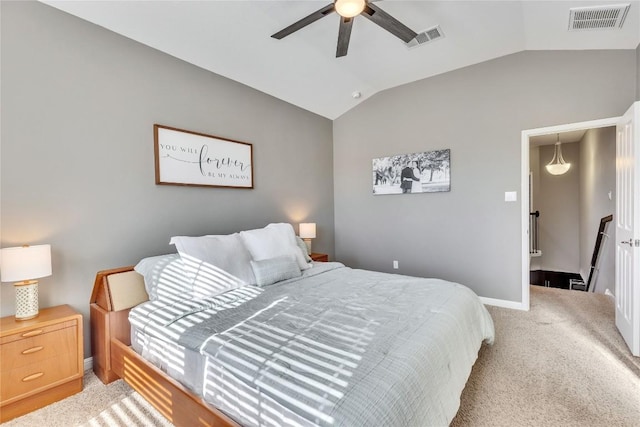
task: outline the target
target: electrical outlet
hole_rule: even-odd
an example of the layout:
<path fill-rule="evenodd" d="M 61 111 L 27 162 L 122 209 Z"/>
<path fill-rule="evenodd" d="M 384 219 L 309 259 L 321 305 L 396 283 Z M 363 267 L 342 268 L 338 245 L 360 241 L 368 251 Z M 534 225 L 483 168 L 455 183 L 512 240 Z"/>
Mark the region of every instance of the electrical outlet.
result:
<path fill-rule="evenodd" d="M 397 269 L 399 268 L 398 263 L 397 259 L 396 261 L 395 259 L 393 262 L 393 269 Z"/>

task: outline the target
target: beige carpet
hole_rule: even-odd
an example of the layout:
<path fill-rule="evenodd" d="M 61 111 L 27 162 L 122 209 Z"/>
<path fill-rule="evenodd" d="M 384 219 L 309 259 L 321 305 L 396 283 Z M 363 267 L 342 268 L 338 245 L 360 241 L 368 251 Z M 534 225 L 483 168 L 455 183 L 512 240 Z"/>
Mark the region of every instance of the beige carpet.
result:
<path fill-rule="evenodd" d="M 519 312 L 489 306 L 496 328 L 496 343 L 492 346 L 484 345 L 461 398 L 461 407 L 451 426 L 640 426 L 640 358 L 633 357 L 615 327 L 613 300 L 605 295 L 531 286 L 531 311 Z"/>
<path fill-rule="evenodd" d="M 452 423 L 453 427 L 468 426 L 640 426 L 640 358 L 632 357 L 614 326 L 613 303 L 607 296 L 535 287 L 531 288 L 531 312 L 525 312 L 489 307 L 496 326 L 496 343 L 492 346 L 484 345 L 461 398 L 460 411 Z M 120 380 L 106 387 L 89 371 L 85 376 L 85 390 L 79 394 L 4 424 L 8 426 L 167 426 L 171 425 L 139 396 Z"/>

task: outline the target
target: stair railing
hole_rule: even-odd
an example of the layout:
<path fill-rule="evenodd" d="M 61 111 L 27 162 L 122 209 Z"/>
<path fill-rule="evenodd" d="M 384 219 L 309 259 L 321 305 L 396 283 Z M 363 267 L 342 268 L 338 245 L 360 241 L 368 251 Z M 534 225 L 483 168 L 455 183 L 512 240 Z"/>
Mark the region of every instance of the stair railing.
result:
<path fill-rule="evenodd" d="M 540 214 L 539 210 L 534 212 L 530 212 L 529 221 L 529 246 L 530 254 L 538 254 L 540 250 L 539 241 L 539 220 Z"/>

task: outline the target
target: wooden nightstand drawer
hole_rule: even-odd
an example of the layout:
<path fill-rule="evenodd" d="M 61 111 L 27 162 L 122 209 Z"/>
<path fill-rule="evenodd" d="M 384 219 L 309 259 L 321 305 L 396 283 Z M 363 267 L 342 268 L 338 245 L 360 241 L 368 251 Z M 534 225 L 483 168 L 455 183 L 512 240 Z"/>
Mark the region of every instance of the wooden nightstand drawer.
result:
<path fill-rule="evenodd" d="M 328 256 L 327 254 L 319 253 L 311 253 L 310 256 L 313 261 L 320 262 L 328 262 Z"/>
<path fill-rule="evenodd" d="M 73 321 L 73 327 L 68 327 L 51 331 L 52 332 L 37 334 L 34 336 L 17 340 L 13 340 L 5 344 L 0 345 L 0 360 L 2 360 L 2 365 L 1 369 L 3 373 L 27 365 L 48 359 L 60 354 L 76 351 L 77 345 L 76 341 L 77 333 L 77 329 Z M 21 336 L 26 334 L 15 334 Z"/>
<path fill-rule="evenodd" d="M 11 334 L 4 336 L 0 339 L 0 345 L 8 344 L 14 341 L 23 340 L 23 339 L 36 337 L 47 333 L 65 328 L 76 326 L 77 324 L 76 320 L 70 320 L 68 321 L 46 326 L 32 328 L 25 331 L 21 331 L 20 333 Z"/>
<path fill-rule="evenodd" d="M 24 366 L 7 371 L 2 371 L 2 382 L 0 385 L 0 399 L 4 402 L 8 403 L 14 398 L 26 394 L 32 394 L 37 393 L 40 389 L 53 386 L 58 382 L 69 379 L 79 373 L 77 367 L 77 351 L 73 351 L 69 353 L 59 354 L 57 356 Z"/>
<path fill-rule="evenodd" d="M 40 309 L 39 315 L 32 319 L 20 321 L 11 316 L 0 318 L 0 423 L 4 422 L 67 397 L 82 390 L 83 374 L 83 327 L 82 316 L 68 305 Z"/>

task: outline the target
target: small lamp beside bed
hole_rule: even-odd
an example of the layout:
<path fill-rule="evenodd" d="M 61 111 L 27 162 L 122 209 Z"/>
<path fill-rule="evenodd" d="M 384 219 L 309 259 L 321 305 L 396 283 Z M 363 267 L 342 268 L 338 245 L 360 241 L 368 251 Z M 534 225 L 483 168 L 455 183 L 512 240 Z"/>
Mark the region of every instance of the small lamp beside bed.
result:
<path fill-rule="evenodd" d="M 39 245 L 33 246 L 25 245 L 20 247 L 4 248 L 0 250 L 0 280 L 3 282 L 14 282 L 16 294 L 16 320 L 27 320 L 37 317 L 39 312 L 38 295 L 38 281 L 34 279 L 50 276 L 52 273 L 51 260 L 51 249 L 50 245 Z"/>
<path fill-rule="evenodd" d="M 308 255 L 312 253 L 311 244 L 312 246 L 312 239 L 316 238 L 316 223 L 299 223 L 299 235 L 303 240 L 307 246 Z"/>

